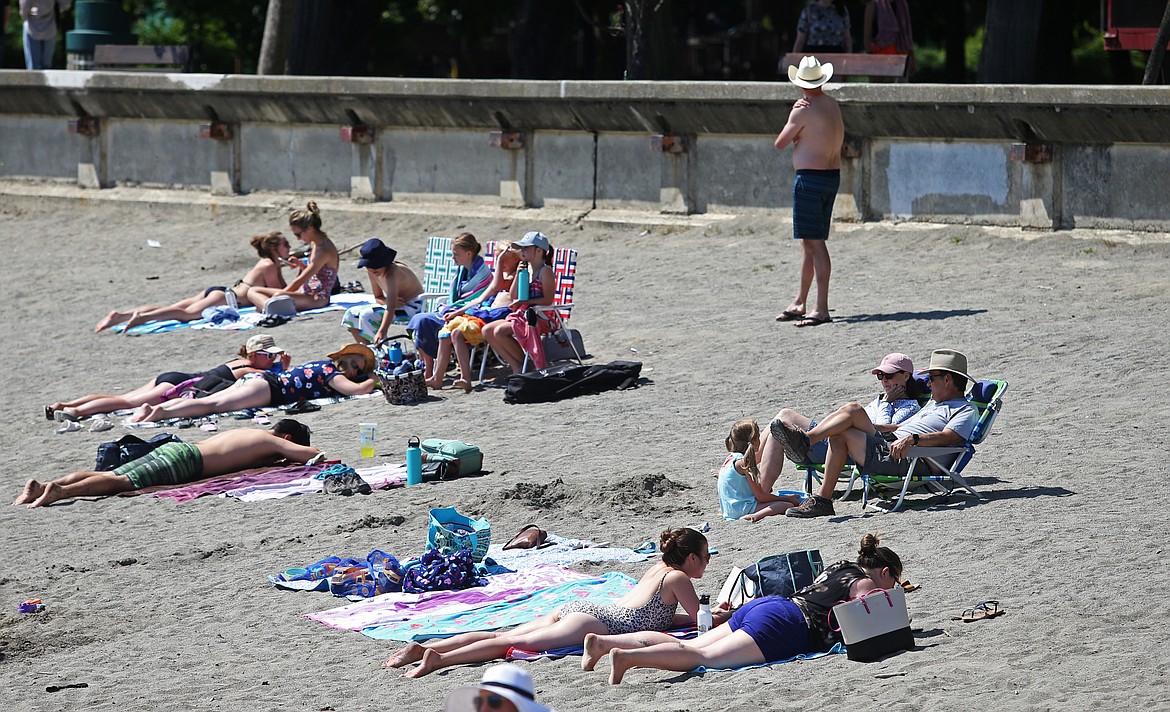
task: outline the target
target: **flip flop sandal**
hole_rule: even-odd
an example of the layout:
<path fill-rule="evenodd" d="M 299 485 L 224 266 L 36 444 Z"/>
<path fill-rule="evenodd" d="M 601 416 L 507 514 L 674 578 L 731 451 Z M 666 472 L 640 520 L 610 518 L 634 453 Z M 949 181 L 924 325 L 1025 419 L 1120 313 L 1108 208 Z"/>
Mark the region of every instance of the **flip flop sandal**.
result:
<path fill-rule="evenodd" d="M 973 622 L 996 617 L 1005 614 L 1007 610 L 999 609 L 997 600 L 987 600 L 976 604 L 972 607 L 964 610 L 961 616 L 951 619 L 965 622 Z"/>
<path fill-rule="evenodd" d="M 56 411 L 49 405 L 44 405 L 44 413 L 46 420 L 52 421 L 56 420 L 55 419 L 54 415 Z"/>
<path fill-rule="evenodd" d="M 82 425 L 74 420 L 66 420 L 55 432 L 58 434 L 63 434 L 82 430 Z"/>

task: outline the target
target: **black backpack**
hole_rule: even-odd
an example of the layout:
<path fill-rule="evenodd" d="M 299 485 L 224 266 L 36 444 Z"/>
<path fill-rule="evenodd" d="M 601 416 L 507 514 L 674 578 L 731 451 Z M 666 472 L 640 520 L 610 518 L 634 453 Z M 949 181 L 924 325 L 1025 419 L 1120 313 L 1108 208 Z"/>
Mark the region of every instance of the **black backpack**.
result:
<path fill-rule="evenodd" d="M 100 444 L 98 448 L 95 469 L 97 471 L 109 471 L 145 455 L 164 444 L 172 442 L 182 442 L 180 438 L 170 433 L 161 433 L 148 440 L 143 440 L 129 433 L 118 440 Z"/>
<path fill-rule="evenodd" d="M 504 397 L 505 403 L 527 403 L 550 402 L 585 394 L 595 394 L 610 390 L 620 390 L 636 387 L 642 365 L 640 362 L 614 361 L 607 364 L 585 365 L 572 364 L 561 367 L 511 376 L 508 380 Z"/>

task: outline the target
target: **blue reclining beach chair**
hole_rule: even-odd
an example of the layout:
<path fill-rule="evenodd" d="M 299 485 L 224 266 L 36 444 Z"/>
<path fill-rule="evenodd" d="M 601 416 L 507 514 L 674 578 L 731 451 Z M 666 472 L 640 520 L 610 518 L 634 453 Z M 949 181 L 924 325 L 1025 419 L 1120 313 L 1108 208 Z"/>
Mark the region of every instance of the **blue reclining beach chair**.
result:
<path fill-rule="evenodd" d="M 846 499 L 860 480 L 862 487 L 862 508 L 867 508 L 871 492 L 899 490 L 897 501 L 890 508 L 874 507 L 879 512 L 886 513 L 899 510 L 910 488 L 924 487 L 941 494 L 950 494 L 960 488 L 977 498 L 981 498 L 961 474 L 976 452 L 976 446 L 983 443 L 1003 406 L 1002 397 L 1008 386 L 1007 381 L 986 379 L 976 381 L 966 399 L 979 410 L 979 418 L 970 438 L 963 443 L 946 447 L 913 447 L 908 453 L 911 464 L 906 476 L 886 475 L 860 475 L 855 465 L 846 466 L 851 475 L 844 493 L 839 499 Z M 820 481 L 824 465 L 809 463 L 797 466 L 805 471 L 805 492 L 811 492 L 815 481 Z M 950 467 L 942 464 L 954 458 Z"/>

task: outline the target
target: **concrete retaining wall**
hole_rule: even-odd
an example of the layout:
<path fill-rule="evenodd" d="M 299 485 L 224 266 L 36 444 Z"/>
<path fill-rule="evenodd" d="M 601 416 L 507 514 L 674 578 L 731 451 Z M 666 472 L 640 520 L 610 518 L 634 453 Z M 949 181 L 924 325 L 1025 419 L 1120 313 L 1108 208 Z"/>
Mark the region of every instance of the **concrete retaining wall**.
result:
<path fill-rule="evenodd" d="M 777 152 L 770 145 L 798 94 L 790 85 L 761 83 L 561 82 L 323 78 L 0 70 L 0 177 L 75 181 L 92 189 L 122 183 L 206 188 L 217 194 L 263 190 L 351 195 L 355 200 L 404 200 L 440 197 L 519 207 L 561 205 L 687 213 L 755 209 L 790 211 L 792 172 L 789 152 Z M 1160 87 L 1065 87 L 829 84 L 842 107 L 849 136 L 836 215 L 839 220 L 898 219 L 1004 224 L 1050 229 L 1077 226 L 1167 230 L 1170 218 L 1157 180 L 1170 155 L 1170 95 Z M 372 128 L 368 143 L 342 142 L 343 125 Z M 69 134 L 68 121 L 82 117 L 95 118 L 96 134 Z M 685 151 L 654 150 L 653 135 L 673 136 Z M 199 137 L 199 126 L 215 122 L 226 128 L 219 140 Z M 504 147 L 490 143 L 491 132 L 514 132 Z"/>

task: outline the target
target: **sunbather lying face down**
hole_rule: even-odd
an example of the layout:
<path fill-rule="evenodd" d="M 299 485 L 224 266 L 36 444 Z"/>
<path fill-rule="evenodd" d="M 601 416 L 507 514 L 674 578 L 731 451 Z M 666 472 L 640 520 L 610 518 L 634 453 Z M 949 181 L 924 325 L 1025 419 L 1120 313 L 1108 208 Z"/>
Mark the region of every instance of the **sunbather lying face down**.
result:
<path fill-rule="evenodd" d="M 247 428 L 217 434 L 199 443 L 167 443 L 144 456 L 108 472 L 78 471 L 46 483 L 31 478 L 26 484 L 22 493 L 12 504 L 37 508 L 65 498 L 110 495 L 130 490 L 165 484 L 180 484 L 204 478 L 277 463 L 282 460 L 294 463 L 305 463 L 320 452 L 309 445 L 309 429 L 295 420 L 285 419 L 278 422 L 272 431 Z"/>
<path fill-rule="evenodd" d="M 279 371 L 288 367 L 290 360 L 289 354 L 277 346 L 272 336 L 265 334 L 257 334 L 249 339 L 239 350 L 237 358 L 203 372 L 186 372 L 170 371 L 162 373 L 139 387 L 120 395 L 104 394 L 91 394 L 69 401 L 57 402 L 45 407 L 45 417 L 51 419 L 76 419 L 98 414 L 135 408 L 144 404 L 157 404 L 168 398 L 168 393 L 179 385 L 193 379 L 214 376 L 223 381 L 234 381 L 248 374 L 274 370 Z"/>
<path fill-rule="evenodd" d="M 727 669 L 785 660 L 801 653 L 827 650 L 841 638 L 829 628 L 828 615 L 833 605 L 878 588 L 889 588 L 898 584 L 902 570 L 901 561 L 891 549 L 880 547 L 877 535 L 867 534 L 862 539 L 857 563 L 842 561 L 829 567 L 809 586 L 788 598 L 770 596 L 752 600 L 734 612 L 725 625 L 717 625 L 695 639 L 681 641 L 663 633 L 647 632 L 618 635 L 586 635 L 582 669 L 592 670 L 600 659 L 608 654 L 611 662 L 610 683 L 619 684 L 629 668 L 644 667 L 683 672 L 702 667 Z"/>
<path fill-rule="evenodd" d="M 153 422 L 173 418 L 188 418 L 243 409 L 285 405 L 321 398 L 367 394 L 377 387 L 377 381 L 371 377 L 376 364 L 376 357 L 369 347 L 356 344 L 347 344 L 342 349 L 329 355 L 329 360 L 308 362 L 278 373 L 267 372 L 248 374 L 223 391 L 199 399 L 176 399 L 156 405 L 143 405 L 130 420 L 134 422 Z"/>
<path fill-rule="evenodd" d="M 200 319 L 205 308 L 227 304 L 226 286 L 212 286 L 198 294 L 175 303 L 169 306 L 143 305 L 124 311 L 112 311 L 96 325 L 95 332 L 99 332 L 125 322 L 127 330 L 137 325 L 153 321 L 170 320 L 188 322 Z M 283 288 L 285 284 L 281 269 L 288 257 L 290 247 L 287 239 L 279 231 L 252 237 L 251 242 L 260 258 L 248 273 L 231 288 L 240 306 L 255 305 L 248 299 L 248 292 L 251 287 Z"/>
<path fill-rule="evenodd" d="M 662 559 L 643 575 L 637 585 L 615 605 L 600 606 L 584 601 L 569 603 L 550 616 L 542 617 L 505 632 L 473 632 L 423 644 L 411 643 L 384 662 L 383 667 L 401 667 L 417 661 L 420 665 L 406 673 L 403 677 L 417 678 L 447 666 L 480 662 L 504 657 L 511 647 L 531 651 L 541 651 L 581 644 L 587 634 L 605 634 L 647 630 L 662 631 L 694 623 L 700 603 L 690 579 L 703 577 L 710 558 L 707 541 L 703 535 L 693 529 L 673 528 L 661 533 Z M 674 613 L 679 605 L 683 607 L 685 614 Z M 727 617 L 720 613 L 717 617 L 720 622 Z"/>

